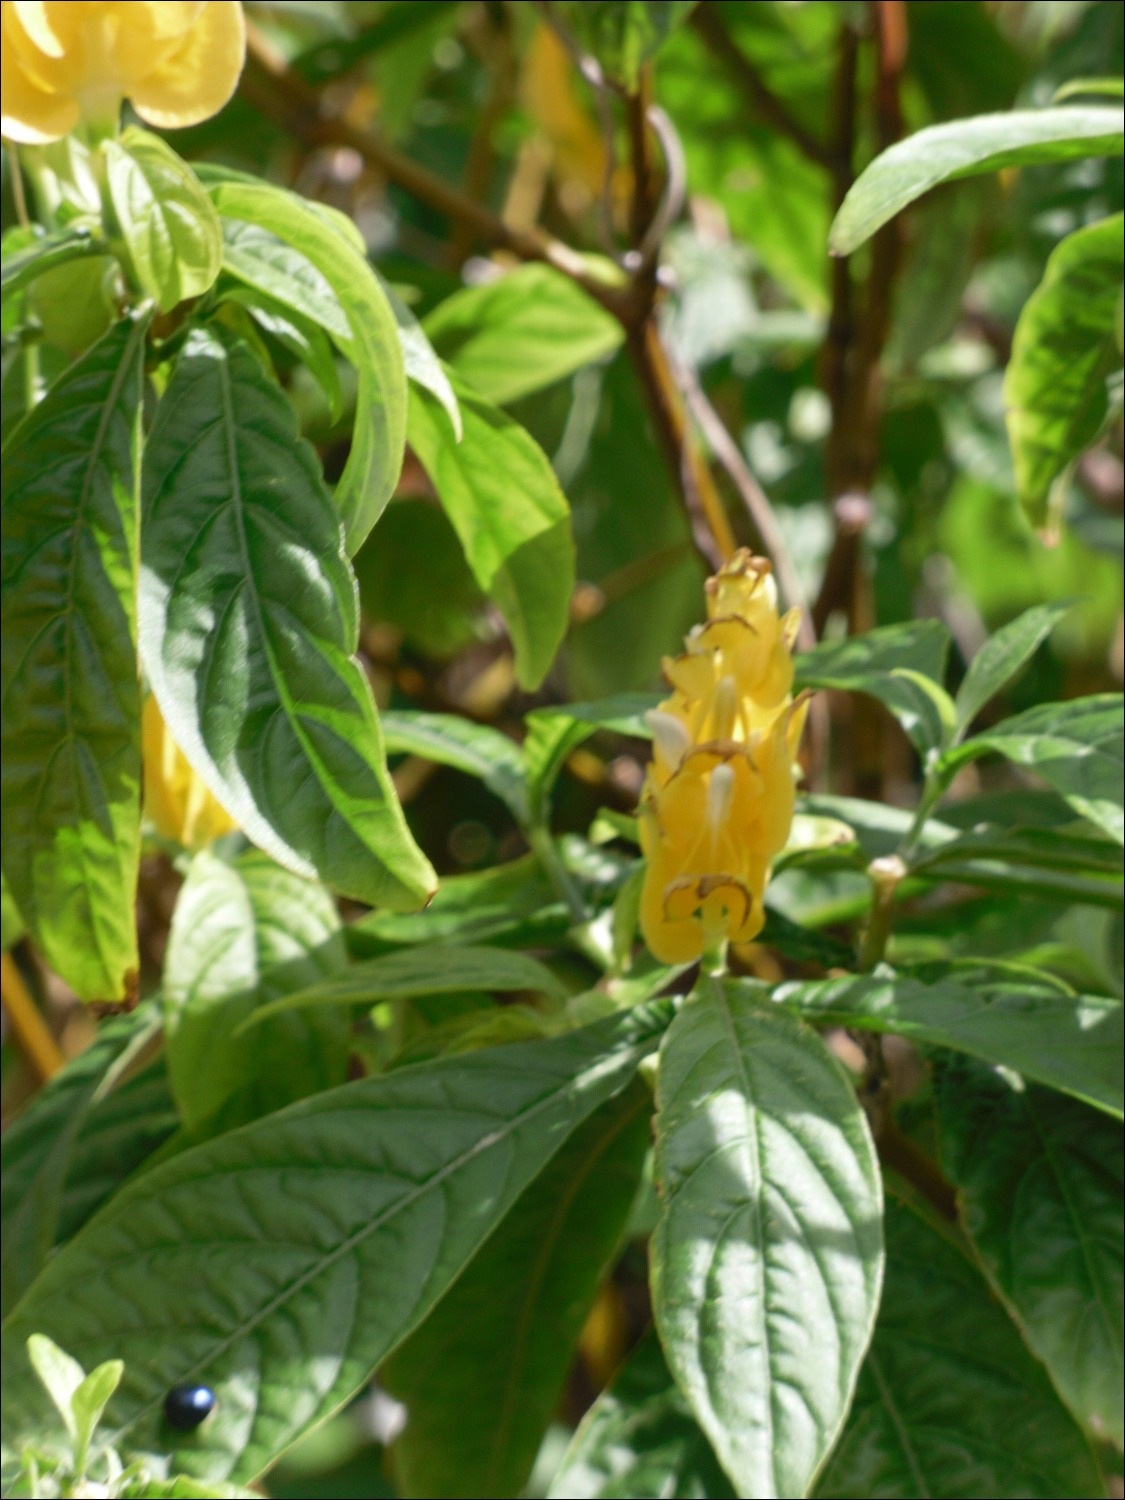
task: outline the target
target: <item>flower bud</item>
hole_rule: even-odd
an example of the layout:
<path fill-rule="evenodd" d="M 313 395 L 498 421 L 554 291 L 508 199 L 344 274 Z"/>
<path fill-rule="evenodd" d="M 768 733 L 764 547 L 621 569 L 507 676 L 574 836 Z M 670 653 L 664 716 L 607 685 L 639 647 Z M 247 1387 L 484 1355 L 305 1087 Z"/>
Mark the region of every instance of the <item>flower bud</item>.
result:
<path fill-rule="evenodd" d="M 794 760 L 805 717 L 805 703 L 792 701 L 792 649 L 799 619 L 795 610 L 780 618 L 769 562 L 740 550 L 707 585 L 708 620 L 689 634 L 686 653 L 663 663 L 663 674 L 673 692 L 649 717 L 655 743 L 640 806 L 641 845 L 648 860 L 639 917 L 646 942 L 656 958 L 669 963 L 691 962 L 725 939 L 749 942 L 764 924 L 763 896 L 773 860 L 787 842 L 795 803 Z"/>

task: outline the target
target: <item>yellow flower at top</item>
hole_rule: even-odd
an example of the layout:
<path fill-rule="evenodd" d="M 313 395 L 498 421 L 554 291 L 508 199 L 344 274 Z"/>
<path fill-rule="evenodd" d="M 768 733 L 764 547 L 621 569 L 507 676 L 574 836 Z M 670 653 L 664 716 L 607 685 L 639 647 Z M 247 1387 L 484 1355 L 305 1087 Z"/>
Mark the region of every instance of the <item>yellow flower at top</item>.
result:
<path fill-rule="evenodd" d="M 692 962 L 725 940 L 750 941 L 764 925 L 763 895 L 773 861 L 787 842 L 795 803 L 794 761 L 807 707 L 792 700 L 793 650 L 800 615 L 794 609 L 779 619 L 776 588 L 767 561 L 740 550 L 707 585 L 708 621 L 690 633 L 685 654 L 664 661 L 663 672 L 673 694 L 647 716 L 655 740 L 640 807 L 641 846 L 647 860 L 640 915 L 642 933 L 651 952 L 664 963 Z"/>
<path fill-rule="evenodd" d="M 84 120 L 111 132 L 116 126 L 122 99 L 127 97 L 143 120 L 162 129 L 193 125 L 217 113 L 233 94 L 245 57 L 245 24 L 239 0 L 3 0 L 0 21 L 0 73 L 3 135 L 19 143 L 41 144 L 60 139 Z"/>

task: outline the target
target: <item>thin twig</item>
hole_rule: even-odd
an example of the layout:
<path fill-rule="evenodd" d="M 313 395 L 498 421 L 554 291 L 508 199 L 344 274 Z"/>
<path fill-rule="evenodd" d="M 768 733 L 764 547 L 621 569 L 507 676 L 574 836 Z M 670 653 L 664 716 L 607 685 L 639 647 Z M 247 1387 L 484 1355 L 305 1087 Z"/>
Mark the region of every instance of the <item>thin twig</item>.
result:
<path fill-rule="evenodd" d="M 663 193 L 639 247 L 632 253 L 638 257 L 636 269 L 640 270 L 656 262 L 665 234 L 681 213 L 686 198 L 687 180 L 687 163 L 682 144 L 669 116 L 659 105 L 650 104 L 646 113 L 648 125 L 660 141 L 665 163 L 666 178 Z"/>
<path fill-rule="evenodd" d="M 18 222 L 22 228 L 30 228 L 30 222 L 17 145 L 10 140 L 5 142 L 9 160 L 9 174 L 15 210 Z"/>

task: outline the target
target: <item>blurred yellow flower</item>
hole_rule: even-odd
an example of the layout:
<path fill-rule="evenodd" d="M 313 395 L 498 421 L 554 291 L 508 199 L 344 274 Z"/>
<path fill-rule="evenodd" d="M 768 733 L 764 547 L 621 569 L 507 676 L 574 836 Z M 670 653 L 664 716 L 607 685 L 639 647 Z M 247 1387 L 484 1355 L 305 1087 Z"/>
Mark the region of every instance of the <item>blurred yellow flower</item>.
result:
<path fill-rule="evenodd" d="M 691 962 L 724 940 L 750 941 L 764 926 L 763 896 L 773 860 L 787 842 L 795 802 L 794 760 L 806 713 L 806 703 L 792 701 L 792 650 L 799 618 L 795 609 L 779 619 L 776 590 L 768 562 L 740 550 L 707 585 L 709 621 L 689 634 L 686 654 L 663 662 L 664 676 L 674 693 L 647 717 L 655 740 L 640 808 L 641 845 L 647 861 L 640 916 L 642 932 L 652 953 L 664 963 Z"/>
<path fill-rule="evenodd" d="M 19 143 L 41 144 L 62 138 L 83 119 L 103 129 L 115 129 L 122 99 L 128 97 L 143 120 L 160 128 L 174 128 L 195 124 L 215 114 L 230 99 L 240 75 L 245 55 L 245 25 L 239 0 L 2 0 L 0 23 L 0 82 L 2 86 L 2 134 Z"/>
<path fill-rule="evenodd" d="M 163 719 L 154 695 L 146 699 L 143 714 L 143 758 L 145 811 L 161 836 L 190 849 L 197 849 L 238 826 L 194 771 L 174 740 Z"/>

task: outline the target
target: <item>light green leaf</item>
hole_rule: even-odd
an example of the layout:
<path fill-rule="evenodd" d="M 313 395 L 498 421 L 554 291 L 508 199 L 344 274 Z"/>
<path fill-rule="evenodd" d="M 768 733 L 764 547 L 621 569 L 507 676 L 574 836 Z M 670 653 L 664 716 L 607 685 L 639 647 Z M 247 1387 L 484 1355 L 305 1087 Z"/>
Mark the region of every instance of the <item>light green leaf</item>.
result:
<path fill-rule="evenodd" d="M 950 637 L 944 623 L 929 619 L 883 627 L 837 642 L 824 642 L 796 659 L 796 688 L 828 688 L 863 692 L 880 699 L 897 719 L 922 755 L 943 743 L 952 729 L 954 707 L 941 686 Z"/>
<path fill-rule="evenodd" d="M 337 977 L 281 997 L 254 1011 L 247 1024 L 255 1028 L 262 1020 L 287 1010 L 342 1004 L 367 1004 L 428 994 L 451 994 L 475 990 L 536 991 L 560 1000 L 567 993 L 551 970 L 526 954 L 506 949 L 481 946 L 432 947 L 420 946 L 355 964 Z"/>
<path fill-rule="evenodd" d="M 343 520 L 349 554 L 354 554 L 380 516 L 397 483 L 403 459 L 406 417 L 406 386 L 401 345 L 393 314 L 377 277 L 351 240 L 310 203 L 265 183 L 208 179 L 211 198 L 222 217 L 243 221 L 278 237 L 329 285 L 332 303 L 343 310 L 347 324 L 346 335 L 313 311 L 314 299 L 303 299 L 296 309 L 320 322 L 332 332 L 357 370 L 356 416 L 350 452 L 334 496 Z M 303 280 L 314 289 L 320 284 L 286 257 L 282 274 L 272 277 L 256 274 L 243 256 L 232 261 L 228 244 L 225 260 L 231 271 L 286 302 L 286 288 Z M 331 301 L 320 294 L 314 302 L 326 316 Z M 257 236 L 258 266 L 270 256 Z"/>
<path fill-rule="evenodd" d="M 1011 111 L 946 122 L 924 128 L 887 149 L 870 164 L 850 189 L 833 223 L 829 241 L 831 254 L 847 256 L 904 207 L 941 182 L 1015 166 L 1123 153 L 1123 132 L 1120 108 L 1109 106 L 1070 106 L 1063 108 Z"/>
<path fill-rule="evenodd" d="M 29 243 L 4 254 L 0 271 L 0 294 L 4 302 L 39 276 L 73 260 L 106 255 L 109 249 L 104 241 L 93 236 L 89 229 L 71 226 L 32 238 Z"/>
<path fill-rule="evenodd" d="M 1106 693 L 1062 702 L 1041 704 L 970 739 L 942 757 L 941 770 L 947 781 L 965 763 L 993 750 L 1038 774 L 1063 796 L 1074 809 L 1125 845 L 1125 726 L 1122 695 Z"/>
<path fill-rule="evenodd" d="M 489 789 L 506 804 L 519 823 L 526 824 L 528 816 L 526 773 L 519 745 L 499 731 L 458 716 L 401 710 L 382 715 L 384 741 L 388 753 L 404 752 L 450 766 L 482 780 Z"/>
<path fill-rule="evenodd" d="M 60 1415 L 72 1439 L 78 1436 L 72 1406 L 73 1396 L 86 1377 L 81 1365 L 49 1338 L 40 1334 L 31 1334 L 27 1340 L 27 1353 L 34 1369 Z"/>
<path fill-rule="evenodd" d="M 754 1496 L 804 1495 L 844 1422 L 877 1309 L 882 1276 L 881 1178 L 866 1119 L 844 1070 L 814 1032 L 735 985 L 711 981 L 681 1011 L 661 1045 L 654 1171 L 662 1210 L 650 1247 L 654 1313 L 669 1366 L 739 1495 Z"/>
<path fill-rule="evenodd" d="M 949 1047 L 1015 1070 L 1026 1077 L 1071 1094 L 1120 1117 L 1125 1105 L 1125 1058 L 1123 1054 L 1123 1009 L 1121 1000 L 1089 995 L 1066 996 L 1055 989 L 1003 984 L 973 989 L 949 979 L 930 985 L 904 977 L 857 976 L 823 981 L 785 983 L 773 990 L 773 998 L 816 1022 L 897 1033 L 922 1044 Z"/>
<path fill-rule="evenodd" d="M 133 907 L 140 839 L 140 694 L 135 656 L 139 479 L 144 321 L 122 320 L 66 372 L 11 436 L 3 460 L 3 870 L 19 909 L 50 964 L 84 1000 L 121 1000 L 135 982 L 137 951 Z"/>
<path fill-rule="evenodd" d="M 103 1414 L 105 1407 L 120 1383 L 124 1372 L 123 1362 L 118 1359 L 103 1362 L 87 1375 L 73 1392 L 71 1402 L 75 1431 L 75 1467 L 79 1473 L 83 1473 L 90 1442 Z"/>
<path fill-rule="evenodd" d="M 355 657 L 358 627 L 354 577 L 344 554 L 340 524 L 312 449 L 297 436 L 293 409 L 244 345 L 219 328 L 192 331 L 163 397 L 145 452 L 145 517 L 141 579 L 141 647 L 147 675 L 174 738 L 199 774 L 252 840 L 284 866 L 358 899 L 399 909 L 422 904 L 437 883 L 431 868 L 411 838 L 389 778 L 371 690 Z"/>
<path fill-rule="evenodd" d="M 460 441 L 463 429 L 459 405 L 443 365 L 421 324 L 410 309 L 397 294 L 392 286 L 375 270 L 395 318 L 402 346 L 405 370 L 408 378 L 429 391 L 441 404 L 449 417 L 456 439 Z"/>
<path fill-rule="evenodd" d="M 732 1500 L 735 1493 L 684 1398 L 669 1373 L 655 1329 L 649 1330 L 614 1379 L 585 1415 L 549 1491 L 552 1500 L 604 1500 L 626 1496 L 644 1500 L 693 1500 L 697 1497 Z"/>
<path fill-rule="evenodd" d="M 638 692 L 619 693 L 603 700 L 567 704 L 563 707 L 537 710 L 542 717 L 566 716 L 590 726 L 591 733 L 597 729 L 648 739 L 652 739 L 652 732 L 644 716 L 658 705 L 667 694 Z"/>
<path fill-rule="evenodd" d="M 4 1330 L 3 1416 L 14 1442 L 34 1441 L 51 1417 L 27 1367 L 24 1341 L 32 1331 L 67 1338 L 90 1363 L 112 1355 L 125 1359 L 126 1375 L 107 1412 L 107 1438 L 127 1459 L 154 1451 L 167 1452 L 171 1468 L 204 1479 L 247 1480 L 365 1384 L 378 1364 L 418 1325 L 574 1129 L 626 1086 L 667 1025 L 673 1009 L 665 1000 L 557 1038 L 474 1052 L 332 1089 L 175 1157 L 137 1177 L 51 1261 Z M 204 1382 L 217 1393 L 217 1411 L 194 1433 L 169 1433 L 161 1414 L 168 1389 L 190 1380 Z"/>
<path fill-rule="evenodd" d="M 224 215 L 221 221 L 224 244 L 223 269 L 243 283 L 318 324 L 344 348 L 351 344 L 352 331 L 348 316 L 331 283 L 310 259 L 263 226 Z"/>
<path fill-rule="evenodd" d="M 343 394 L 334 350 L 327 334 L 321 326 L 287 305 L 253 287 L 235 284 L 224 290 L 223 297 L 224 302 L 235 302 L 247 308 L 255 324 L 276 339 L 295 358 L 306 366 L 324 392 L 328 408 L 329 420 L 333 423 L 340 421 L 343 410 Z"/>
<path fill-rule="evenodd" d="M 399 1492 L 405 1496 L 517 1496 L 523 1491 L 544 1434 L 557 1407 L 576 1344 L 600 1281 L 613 1262 L 637 1188 L 650 1138 L 651 1092 L 640 1080 L 590 1116 L 522 1195 L 496 1232 L 425 1321 L 380 1370 L 380 1385 L 407 1406 L 407 1423 L 390 1452 Z"/>
<path fill-rule="evenodd" d="M 430 392 L 413 387 L 410 394 L 409 443 L 428 474 L 465 550 L 466 558 L 480 587 L 492 598 L 505 619 L 513 645 L 517 679 L 526 690 L 537 687 L 549 669 L 567 628 L 574 581 L 574 553 L 568 505 L 547 458 L 524 428 L 456 379 L 452 382 L 462 415 L 463 435 L 459 444 L 453 441 L 446 416 Z"/>
<path fill-rule="evenodd" d="M 586 51 L 592 52 L 607 74 L 631 92 L 636 89 L 642 65 L 656 53 L 676 28 L 683 23 L 694 8 L 696 0 L 556 0 L 556 4 Z"/>
<path fill-rule="evenodd" d="M 325 1007 L 308 1016 L 286 1016 L 244 1038 L 238 1035 L 239 1024 L 260 1005 L 330 978 L 347 963 L 340 918 L 330 893 L 252 850 L 230 865 L 205 849 L 194 857 L 174 912 L 165 960 L 163 988 L 169 1076 L 185 1127 L 194 1131 L 224 1109 L 224 1125 L 230 1127 L 232 1099 L 238 1124 L 345 1081 L 350 1017 L 342 1007 Z"/>
<path fill-rule="evenodd" d="M 1059 600 L 1031 608 L 990 637 L 974 655 L 956 696 L 956 739 L 962 737 L 980 710 L 1018 674 L 1053 628 L 1074 606 L 1074 600 Z"/>
<path fill-rule="evenodd" d="M 1125 218 L 1121 213 L 1068 235 L 1051 253 L 1040 285 L 1026 302 L 1016 327 L 1004 383 L 1007 424 L 1019 497 L 1037 521 L 1043 521 L 1050 488 L 1072 459 L 1097 438 L 1109 408 L 1106 378 L 1122 364 L 1117 329 L 1125 256 Z"/>
<path fill-rule="evenodd" d="M 103 145 L 108 185 L 118 228 L 123 238 L 126 261 L 143 290 L 166 313 L 183 300 L 201 295 L 215 283 L 222 261 L 222 236 L 215 208 L 193 171 L 163 140 L 133 124 L 125 129 L 119 140 L 106 140 Z"/>
<path fill-rule="evenodd" d="M 862 1371 L 847 1426 L 814 1492 L 820 1500 L 850 1500 L 854 1497 L 938 1496 L 952 1500 L 975 1500 L 981 1496 L 1021 1496 L 1044 1500 L 1059 1496 L 1103 1497 L 1105 1487 L 1085 1440 L 980 1275 L 960 1248 L 905 1207 L 889 1200 L 886 1210 L 887 1265 L 886 1283 L 874 1339 Z"/>
<path fill-rule="evenodd" d="M 941 1159 L 946 1174 L 956 1186 L 962 1218 L 990 1281 L 1020 1325 L 1033 1352 L 1042 1359 L 1070 1410 L 1094 1432 L 1108 1434 L 1120 1448 L 1123 1440 L 1123 1272 L 1125 1265 L 1122 1133 L 1118 1124 L 1073 1100 L 1034 1085 L 1018 1090 L 993 1070 L 953 1057 L 934 1069 Z"/>
<path fill-rule="evenodd" d="M 434 349 L 470 387 L 491 402 L 506 404 L 566 377 L 584 365 L 607 357 L 623 343 L 624 331 L 620 323 L 587 295 L 571 278 L 545 264 L 526 264 L 488 283 L 462 289 L 438 305 L 425 319 L 424 330 Z"/>
<path fill-rule="evenodd" d="M 21 938 L 27 929 L 12 896 L 6 879 L 0 871 L 0 925 L 3 929 L 0 933 L 0 949 L 8 950 Z"/>
<path fill-rule="evenodd" d="M 111 1097 L 120 1077 L 159 1036 L 160 1016 L 147 1002 L 129 1016 L 104 1023 L 90 1046 L 56 1073 L 3 1133 L 0 1203 L 3 1308 L 5 1315 L 35 1278 L 57 1240 L 73 1230 L 75 1188 L 84 1195 L 97 1186 L 83 1173 L 73 1173 L 78 1144 L 100 1101 Z"/>

